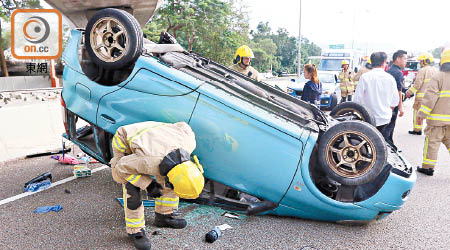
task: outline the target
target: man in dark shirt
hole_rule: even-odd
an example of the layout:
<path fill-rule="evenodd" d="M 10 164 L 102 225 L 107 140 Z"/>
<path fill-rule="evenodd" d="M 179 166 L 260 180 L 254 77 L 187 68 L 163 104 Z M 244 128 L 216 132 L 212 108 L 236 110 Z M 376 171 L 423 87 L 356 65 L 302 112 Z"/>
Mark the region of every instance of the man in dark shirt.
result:
<path fill-rule="evenodd" d="M 393 64 L 387 72 L 393 76 L 397 84 L 397 88 L 399 96 L 399 102 L 398 106 L 394 108 L 392 115 L 391 122 L 385 127 L 387 135 L 388 133 L 388 138 L 393 145 L 393 134 L 397 117 L 398 114 L 401 118 L 404 113 L 403 109 L 402 96 L 402 91 L 404 87 L 404 78 L 402 70 L 406 65 L 407 61 L 407 52 L 403 50 L 399 50 L 393 54 Z"/>

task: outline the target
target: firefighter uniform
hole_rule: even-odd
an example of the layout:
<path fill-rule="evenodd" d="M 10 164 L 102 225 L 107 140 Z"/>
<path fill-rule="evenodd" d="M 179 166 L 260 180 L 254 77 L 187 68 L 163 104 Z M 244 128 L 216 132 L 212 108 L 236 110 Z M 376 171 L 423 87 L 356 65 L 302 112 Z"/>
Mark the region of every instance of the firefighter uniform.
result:
<path fill-rule="evenodd" d="M 110 161 L 113 179 L 118 183 L 123 184 L 124 206 L 126 230 L 128 234 L 134 234 L 140 232 L 145 227 L 144 208 L 140 199 L 140 190 L 146 190 L 153 180 L 150 176 L 154 176 L 157 183 L 163 187 L 161 191 L 162 196 L 155 199 L 155 212 L 164 215 L 172 214 L 178 208 L 179 198 L 173 190 L 165 185 L 167 180 L 165 176 L 161 176 L 159 166 L 164 157 L 174 150 L 180 148 L 191 154 L 196 147 L 195 136 L 188 124 L 181 122 L 172 124 L 149 121 L 140 123 L 132 124 L 120 127 L 116 132 L 113 138 L 112 145 L 114 156 Z"/>
<path fill-rule="evenodd" d="M 417 113 L 421 106 L 421 103 L 428 83 L 431 79 L 434 74 L 439 70 L 434 67 L 429 65 L 425 65 L 424 67 L 419 70 L 417 74 L 412 87 L 408 91 L 409 94 L 415 94 L 415 98 L 413 108 L 413 131 L 420 135 L 423 127 L 423 124 L 417 122 Z"/>
<path fill-rule="evenodd" d="M 436 165 L 438 152 L 441 142 L 445 145 L 450 153 L 450 72 L 445 72 L 441 71 L 434 74 L 430 81 L 426 84 L 427 86 L 419 109 L 416 116 L 427 119 L 427 126 L 424 131 L 426 136 L 423 153 L 422 169 L 417 168 L 422 173 L 424 169 L 430 171 L 428 175 L 432 175 L 433 169 Z M 448 53 L 448 57 L 450 60 L 450 50 Z M 419 88 L 418 91 L 423 88 Z"/>
<path fill-rule="evenodd" d="M 344 103 L 347 99 L 350 101 L 354 91 L 353 76 L 353 72 L 349 69 L 346 70 L 342 69 L 343 70 L 339 73 L 338 78 L 340 81 L 340 87 L 342 100 Z M 348 64 L 345 60 L 342 62 L 342 66 Z"/>
<path fill-rule="evenodd" d="M 251 66 L 246 66 L 246 68 L 242 68 L 239 64 L 234 64 L 229 68 L 240 73 L 251 78 L 257 80 L 255 81 L 259 81 L 259 75 L 258 71 Z"/>
<path fill-rule="evenodd" d="M 370 71 L 372 69 L 370 69 L 366 67 L 362 67 L 364 68 L 360 69 L 354 77 L 353 80 L 355 90 L 356 89 L 358 82 L 362 74 L 363 74 Z"/>

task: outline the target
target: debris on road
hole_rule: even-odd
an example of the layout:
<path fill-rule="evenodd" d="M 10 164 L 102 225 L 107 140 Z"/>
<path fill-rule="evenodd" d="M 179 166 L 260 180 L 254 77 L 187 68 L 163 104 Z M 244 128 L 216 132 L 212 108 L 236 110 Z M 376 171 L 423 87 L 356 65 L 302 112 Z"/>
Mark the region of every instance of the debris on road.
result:
<path fill-rule="evenodd" d="M 30 191 L 28 192 L 34 192 L 40 189 L 44 189 L 49 187 L 51 185 L 52 177 L 51 173 L 50 172 L 46 172 L 32 179 L 24 184 L 24 192 Z"/>
<path fill-rule="evenodd" d="M 225 229 L 229 229 L 233 228 L 231 226 L 227 224 L 225 224 L 218 226 L 214 227 L 214 229 L 208 232 L 205 236 L 205 241 L 209 243 L 213 243 L 215 241 L 220 237 L 222 236 L 222 231 L 227 230 Z"/>
<path fill-rule="evenodd" d="M 55 155 L 51 156 L 51 158 L 57 160 L 62 163 L 64 164 L 77 165 L 81 163 L 74 157 L 70 155 L 66 154 L 63 156 L 59 155 Z"/>
<path fill-rule="evenodd" d="M 163 234 L 159 231 L 157 230 L 153 232 L 152 235 L 161 235 Z"/>
<path fill-rule="evenodd" d="M 221 215 L 228 218 L 239 219 L 240 219 L 240 215 L 235 213 L 229 212 L 225 212 Z"/>
<path fill-rule="evenodd" d="M 76 178 L 86 177 L 90 177 L 92 174 L 91 169 L 89 168 L 85 165 L 75 165 L 74 168 L 73 173 Z"/>
<path fill-rule="evenodd" d="M 67 189 L 65 189 L 64 192 L 68 194 L 71 194 L 71 191 Z"/>
<path fill-rule="evenodd" d="M 71 148 L 65 148 L 67 149 L 56 151 L 52 151 L 40 153 L 37 153 L 28 155 L 27 154 L 25 158 L 30 158 L 44 156 L 57 154 L 70 152 L 71 150 Z"/>
<path fill-rule="evenodd" d="M 62 205 L 58 204 L 57 205 L 49 206 L 44 206 L 36 208 L 37 209 L 33 212 L 36 213 L 46 213 L 51 211 L 58 212 L 63 209 Z"/>

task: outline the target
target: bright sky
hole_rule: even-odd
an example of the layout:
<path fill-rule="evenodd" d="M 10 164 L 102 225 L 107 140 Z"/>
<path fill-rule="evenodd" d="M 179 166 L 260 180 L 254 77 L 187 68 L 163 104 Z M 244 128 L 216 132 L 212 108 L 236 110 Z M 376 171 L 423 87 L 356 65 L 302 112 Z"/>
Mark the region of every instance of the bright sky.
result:
<path fill-rule="evenodd" d="M 450 18 L 450 2 L 441 0 L 342 0 L 302 0 L 302 24 L 301 31 L 302 35 L 325 49 L 331 44 L 345 44 L 346 48 L 351 48 L 353 38 L 355 47 L 369 52 L 378 51 L 393 52 L 398 49 L 402 49 L 418 53 L 430 50 L 440 46 L 450 46 L 450 34 L 449 30 Z M 256 29 L 257 24 L 261 21 L 268 21 L 273 31 L 276 31 L 279 27 L 286 28 L 291 35 L 298 36 L 299 26 L 299 11 L 300 7 L 299 0 L 279 0 L 275 1 L 261 0 L 243 0 L 244 4 L 248 5 L 251 29 Z"/>

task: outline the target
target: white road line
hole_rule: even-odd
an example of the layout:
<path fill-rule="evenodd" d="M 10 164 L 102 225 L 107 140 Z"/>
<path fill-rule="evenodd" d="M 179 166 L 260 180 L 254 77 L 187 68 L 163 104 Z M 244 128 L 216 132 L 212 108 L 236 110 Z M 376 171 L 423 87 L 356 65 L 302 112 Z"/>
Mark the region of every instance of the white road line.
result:
<path fill-rule="evenodd" d="M 19 199 L 29 196 L 54 187 L 67 182 L 77 179 L 75 176 L 73 176 L 56 182 L 51 184 L 52 185 L 48 188 L 43 190 L 39 190 L 35 192 L 25 192 L 18 195 L 1 200 L 0 201 L 0 206 Z M 92 173 L 109 168 L 109 166 L 105 165 L 104 166 L 97 168 L 94 169 L 90 172 Z"/>

